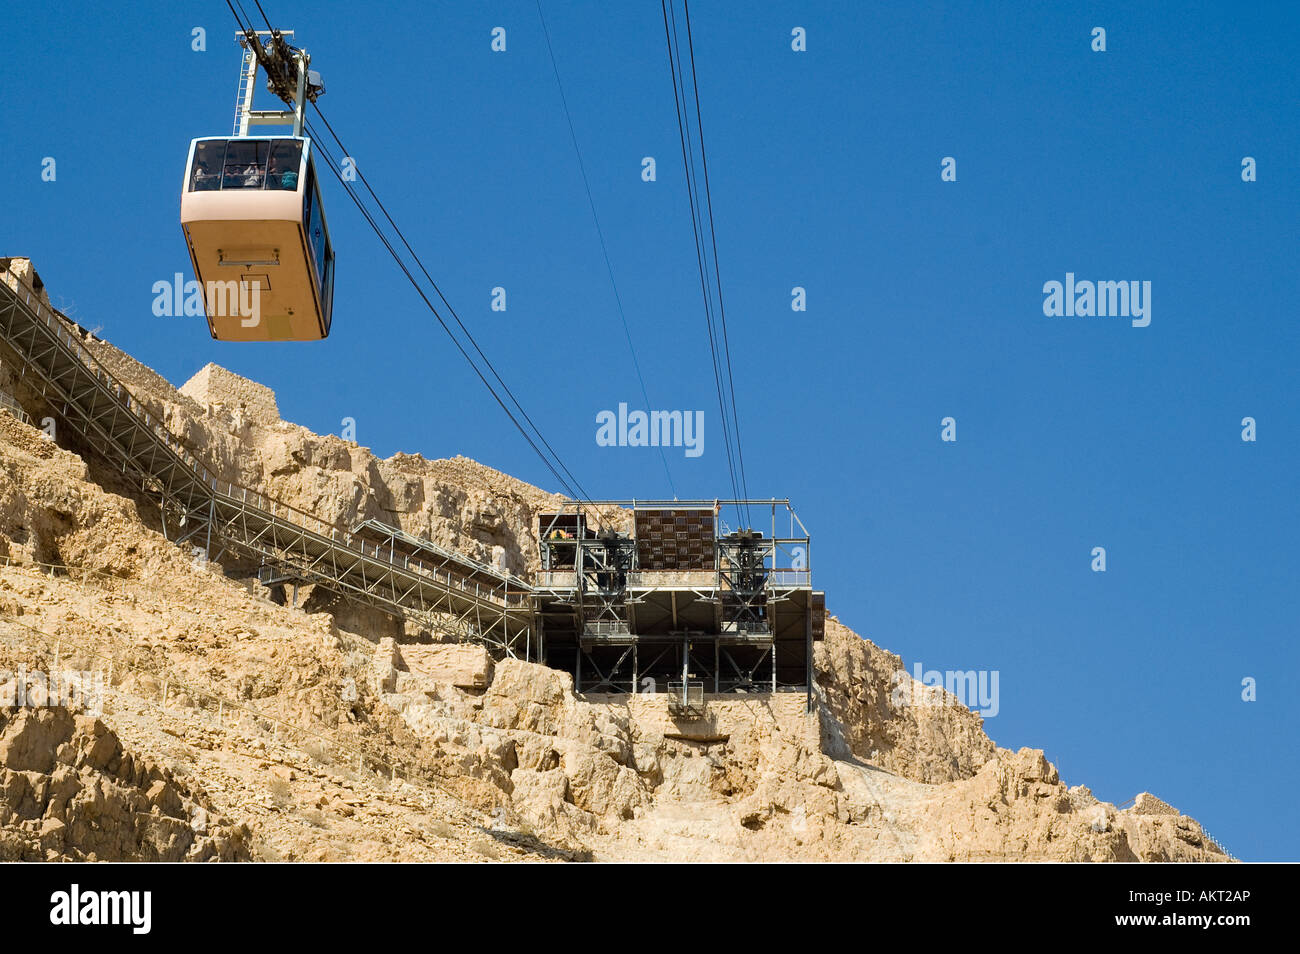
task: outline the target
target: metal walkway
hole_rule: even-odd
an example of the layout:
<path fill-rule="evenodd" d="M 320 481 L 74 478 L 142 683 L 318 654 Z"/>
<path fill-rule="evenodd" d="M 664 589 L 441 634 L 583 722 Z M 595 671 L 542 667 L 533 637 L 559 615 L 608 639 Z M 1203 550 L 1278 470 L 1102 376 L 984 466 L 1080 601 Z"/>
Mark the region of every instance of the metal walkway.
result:
<path fill-rule="evenodd" d="M 89 352 L 76 326 L 50 309 L 6 263 L 0 275 L 0 354 L 19 376 L 15 385 L 41 401 L 102 458 L 160 500 L 165 534 L 174 542 L 210 554 L 214 545 L 253 556 L 284 578 L 319 584 L 350 600 L 379 609 L 456 638 L 482 642 L 498 654 L 533 658 L 530 586 L 487 565 L 425 542 L 416 553 L 404 552 L 395 540 L 376 544 L 250 489 L 220 480 L 168 430 Z"/>

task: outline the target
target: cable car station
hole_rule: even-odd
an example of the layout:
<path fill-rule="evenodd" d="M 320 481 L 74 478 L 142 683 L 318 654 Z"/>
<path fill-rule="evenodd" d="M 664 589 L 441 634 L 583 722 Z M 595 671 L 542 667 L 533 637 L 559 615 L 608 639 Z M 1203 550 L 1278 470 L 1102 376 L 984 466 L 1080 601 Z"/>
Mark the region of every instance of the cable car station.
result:
<path fill-rule="evenodd" d="M 671 704 L 686 711 L 696 708 L 705 693 L 809 691 L 813 644 L 824 635 L 824 593 L 812 590 L 809 563 L 810 537 L 787 500 L 714 500 L 706 501 L 605 501 L 570 505 L 538 516 L 541 569 L 531 589 L 539 660 L 573 675 L 576 690 L 582 693 L 668 691 Z M 739 514 L 759 510 L 766 530 L 730 530 L 720 518 L 724 507 Z M 592 514 L 606 514 L 606 524 L 593 525 Z M 612 526 L 611 512 L 624 521 L 622 529 Z"/>

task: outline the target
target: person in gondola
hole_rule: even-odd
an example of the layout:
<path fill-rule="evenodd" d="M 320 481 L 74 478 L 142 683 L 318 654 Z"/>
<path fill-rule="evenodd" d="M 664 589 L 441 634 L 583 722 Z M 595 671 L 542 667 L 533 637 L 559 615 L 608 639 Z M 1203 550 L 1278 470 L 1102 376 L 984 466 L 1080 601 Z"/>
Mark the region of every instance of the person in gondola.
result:
<path fill-rule="evenodd" d="M 296 169 L 290 168 L 283 158 L 273 155 L 268 170 L 268 187 L 289 191 L 297 190 L 298 174 Z"/>
<path fill-rule="evenodd" d="M 220 185 L 220 177 L 218 173 L 209 168 L 207 161 L 201 158 L 196 158 L 192 187 L 192 191 L 209 191 L 218 189 Z"/>

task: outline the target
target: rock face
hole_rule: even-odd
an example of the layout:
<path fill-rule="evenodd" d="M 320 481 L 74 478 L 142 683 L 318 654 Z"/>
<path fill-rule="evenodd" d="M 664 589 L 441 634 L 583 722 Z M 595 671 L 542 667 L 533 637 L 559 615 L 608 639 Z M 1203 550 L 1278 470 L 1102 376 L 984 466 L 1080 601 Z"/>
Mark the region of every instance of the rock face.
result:
<path fill-rule="evenodd" d="M 66 708 L 0 709 L 0 861 L 70 860 L 75 861 L 162 861 L 249 860 L 248 830 L 212 814 L 211 806 L 153 761 L 134 757 L 123 749 L 117 736 L 97 717 L 73 714 Z"/>
<path fill-rule="evenodd" d="M 0 272 L 5 274 L 4 280 L 14 287 L 21 285 L 34 292 L 44 306 L 50 307 L 50 301 L 44 284 L 31 261 L 21 257 L 0 257 Z"/>
<path fill-rule="evenodd" d="M 0 257 L 0 281 L 21 292 L 33 292 L 40 304 L 50 308 L 50 302 L 44 284 L 35 270 L 30 260 L 24 258 Z M 11 406 L 16 403 L 13 394 L 13 383 L 16 376 L 15 370 L 0 363 L 0 407 Z"/>
<path fill-rule="evenodd" d="M 1128 811 L 1097 800 L 1085 787 L 1066 788 L 1039 749 L 1000 750 L 986 734 L 979 716 L 956 704 L 902 705 L 895 696 L 903 661 L 830 618 L 816 652 L 815 711 L 806 713 L 804 694 L 709 696 L 701 720 L 674 720 L 662 695 L 577 696 L 569 675 L 517 660 L 493 661 L 480 646 L 416 644 L 386 617 L 353 609 L 322 590 L 308 591 L 297 609 L 273 604 L 239 580 L 246 567 L 198 564 L 147 524 L 148 503 L 71 451 L 0 412 L 0 558 L 0 656 L 38 631 L 60 641 L 61 649 L 115 660 L 114 695 L 124 703 L 97 719 L 66 709 L 0 708 L 0 859 L 77 858 L 163 860 L 264 857 L 366 858 L 501 856 L 501 845 L 527 844 L 542 857 L 626 860 L 1227 860 L 1195 821 L 1145 792 Z M 342 524 L 373 517 L 521 573 L 535 567 L 534 515 L 555 497 L 465 458 L 374 457 L 367 449 L 278 420 L 273 393 L 212 365 L 179 390 L 105 343 L 87 337 L 87 345 L 221 475 Z M 244 714 L 238 724 L 202 708 L 204 693 L 236 703 Z M 414 802 L 416 780 L 430 781 L 438 797 Z M 480 845 L 485 830 L 502 839 Z"/>
<path fill-rule="evenodd" d="M 408 666 L 394 644 L 393 678 L 380 696 L 421 738 L 436 742 L 443 758 L 480 784 L 479 797 L 505 804 L 529 827 L 566 846 L 599 846 L 614 859 L 957 861 L 1003 860 L 1144 861 L 1226 860 L 1194 821 L 1174 811 L 1155 819 L 1139 806 L 1124 812 L 1095 799 L 1084 789 L 1068 790 L 1039 750 L 1003 751 L 987 739 L 970 712 L 923 717 L 882 709 L 883 727 L 838 727 L 831 748 L 841 749 L 849 738 L 876 748 L 833 756 L 823 747 L 835 715 L 826 702 L 810 715 L 797 693 L 761 699 L 711 695 L 704 720 L 676 723 L 659 696 L 574 696 L 569 675 L 519 661 L 498 662 L 486 691 L 459 689 L 432 665 Z M 836 673 L 841 689 L 860 698 L 892 673 L 898 657 L 866 651 L 855 674 Z M 455 647 L 420 647 L 426 660 Z M 840 626 L 839 640 L 859 639 Z"/>
<path fill-rule="evenodd" d="M 900 706 L 893 701 L 898 678 L 915 683 L 906 673 L 901 658 L 874 645 L 831 617 L 827 621 L 824 642 L 815 645 L 815 667 L 825 703 L 822 729 L 826 751 L 857 756 L 906 778 L 931 783 L 969 778 L 994 757 L 995 747 L 983 730 L 981 718 L 945 692 L 940 705 Z"/>
<path fill-rule="evenodd" d="M 281 421 L 273 390 L 209 362 L 180 388 L 180 393 L 202 405 L 211 405 L 241 412 L 249 419 L 264 425 L 274 425 Z"/>
<path fill-rule="evenodd" d="M 1176 816 L 1180 813 L 1174 808 L 1155 796 L 1148 792 L 1143 792 L 1136 796 L 1131 810 L 1134 815 Z"/>

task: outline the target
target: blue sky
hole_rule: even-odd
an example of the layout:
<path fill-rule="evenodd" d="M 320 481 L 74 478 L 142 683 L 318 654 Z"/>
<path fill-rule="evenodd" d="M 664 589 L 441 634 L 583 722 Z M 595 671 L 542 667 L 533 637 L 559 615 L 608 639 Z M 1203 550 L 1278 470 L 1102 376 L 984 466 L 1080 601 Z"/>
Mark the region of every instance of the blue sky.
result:
<path fill-rule="evenodd" d="M 1297 786 L 1297 646 L 1297 303 L 1297 10 L 1294 4 L 754 3 L 695 0 L 691 16 L 750 493 L 791 498 L 813 536 L 812 568 L 833 612 L 859 632 L 927 668 L 999 670 L 1001 711 L 986 726 L 999 745 L 1043 747 L 1066 779 L 1118 803 L 1149 789 L 1198 819 L 1236 854 L 1249 860 L 1300 858 L 1300 837 L 1288 823 Z M 190 270 L 178 222 L 178 194 L 189 139 L 229 132 L 238 60 L 229 10 L 216 2 L 46 5 L 8 23 L 0 48 L 6 107 L 0 114 L 0 254 L 31 255 L 60 307 L 178 384 L 210 360 L 274 387 L 285 418 L 334 434 L 352 416 L 360 442 L 381 454 L 467 455 L 549 488 L 556 484 L 463 362 L 332 179 L 324 195 L 338 258 L 333 334 L 325 343 L 255 346 L 212 342 L 201 319 L 154 317 L 152 283 Z M 656 451 L 596 446 L 596 413 L 641 400 L 533 1 L 365 4 L 274 0 L 263 6 L 311 52 L 328 88 L 321 107 L 493 361 L 590 494 L 620 498 L 670 495 Z M 706 453 L 667 458 L 680 496 L 729 496 L 658 3 L 545 2 L 548 27 L 652 407 L 706 412 Z M 1151 281 L 1151 323 L 1043 316 L 1043 284 L 1070 271 L 1081 279 Z M 507 312 L 489 310 L 492 287 L 507 288 Z M 658 181 L 641 181 L 641 157 L 657 158 Z M 807 288 L 807 312 L 791 311 L 791 287 Z M 1107 548 L 1107 572 L 1091 572 L 1092 547 Z M 940 181 L 942 157 L 957 159 L 957 182 Z M 943 417 L 957 419 L 957 442 L 939 440 Z M 208 29 L 207 52 L 190 50 L 194 26 Z M 1258 420 L 1258 441 L 1240 440 L 1244 416 Z M 490 51 L 494 26 L 507 29 L 507 52 Z M 1241 701 L 1243 678 L 1258 679 L 1258 701 Z M 807 52 L 790 50 L 793 27 L 807 29 Z M 1107 29 L 1106 53 L 1089 48 L 1095 26 Z M 1244 156 L 1256 158 L 1258 181 L 1242 182 Z M 40 179 L 45 156 L 57 159 L 57 181 Z"/>

